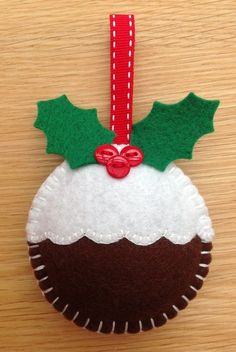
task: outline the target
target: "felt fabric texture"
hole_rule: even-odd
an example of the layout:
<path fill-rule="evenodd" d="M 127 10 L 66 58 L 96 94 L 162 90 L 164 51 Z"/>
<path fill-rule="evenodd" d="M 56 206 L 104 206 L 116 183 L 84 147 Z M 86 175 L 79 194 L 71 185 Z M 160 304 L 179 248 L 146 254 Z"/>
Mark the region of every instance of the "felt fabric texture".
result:
<path fill-rule="evenodd" d="M 172 163 L 163 173 L 151 167 L 144 165 L 132 168 L 128 176 L 120 180 L 110 177 L 102 165 L 89 165 L 72 171 L 65 161 L 48 177 L 35 196 L 29 215 L 27 226 L 28 241 L 37 243 L 48 238 L 55 243 L 64 245 L 72 243 L 85 236 L 97 243 L 112 243 L 124 238 L 138 245 L 146 246 L 153 243 L 162 237 L 166 237 L 172 242 L 178 244 L 184 244 L 190 241 L 198 233 L 199 237 L 206 242 L 213 239 L 213 231 L 207 209 L 203 199 L 199 194 L 197 189 L 183 172 Z"/>
<path fill-rule="evenodd" d="M 138 246 L 124 239 L 108 245 L 98 244 L 85 237 L 74 243 L 66 246 L 53 244 L 49 239 L 37 244 L 29 243 L 29 253 L 36 278 L 46 298 L 59 311 L 79 325 L 95 331 L 107 333 L 112 332 L 119 333 L 128 332 L 132 333 L 150 329 L 163 324 L 168 320 L 176 316 L 178 311 L 186 307 L 189 301 L 196 296 L 197 291 L 201 288 L 204 278 L 208 272 L 208 265 L 211 260 L 211 243 L 202 243 L 199 237 L 195 236 L 190 242 L 184 245 L 175 245 L 166 239 L 162 238 L 150 246 Z"/>
<path fill-rule="evenodd" d="M 114 132 L 108 130 L 102 126 L 98 120 L 96 109 L 82 109 L 73 105 L 69 100 L 65 94 L 57 98 L 45 101 L 38 102 L 38 114 L 34 126 L 42 130 L 45 134 L 47 138 L 47 153 L 58 154 L 64 156 L 72 169 L 77 168 L 83 165 L 91 164 L 97 162 L 94 158 L 94 152 L 97 147 L 102 144 L 110 144 L 115 136 Z"/>
<path fill-rule="evenodd" d="M 166 104 L 156 101 L 147 117 L 133 125 L 133 129 L 131 137 L 131 144 L 140 148 L 144 154 L 144 163 L 157 169 L 163 172 L 171 161 L 184 158 L 191 159 L 194 145 L 199 138 L 207 133 L 213 132 L 213 120 L 214 114 L 219 104 L 219 100 L 206 100 L 199 97 L 193 93 L 191 93 L 181 101 L 175 104 Z M 34 126 L 44 131 L 47 138 L 47 153 L 59 154 L 64 156 L 72 169 L 85 165 L 96 163 L 94 153 L 97 147 L 103 144 L 110 144 L 115 136 L 114 132 L 108 130 L 101 125 L 98 119 L 96 109 L 84 109 L 74 106 L 69 100 L 65 94 L 58 98 L 45 101 L 38 102 L 38 114 Z"/>
<path fill-rule="evenodd" d="M 194 145 L 201 136 L 214 131 L 213 122 L 214 114 L 219 104 L 219 100 L 206 100 L 199 97 L 193 93 L 189 93 L 183 100 L 175 104 L 166 104 L 156 101 L 154 103 L 151 111 L 146 118 L 133 125 L 133 129 L 131 137 L 131 144 L 137 146 L 143 151 L 144 155 L 143 163 L 154 167 L 163 172 L 168 164 L 173 161 L 179 159 L 191 159 Z"/>

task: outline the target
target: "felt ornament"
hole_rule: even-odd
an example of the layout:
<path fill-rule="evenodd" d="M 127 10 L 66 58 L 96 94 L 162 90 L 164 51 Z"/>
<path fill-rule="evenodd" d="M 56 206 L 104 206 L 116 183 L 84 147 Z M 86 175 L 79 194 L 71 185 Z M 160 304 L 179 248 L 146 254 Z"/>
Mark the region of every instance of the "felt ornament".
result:
<path fill-rule="evenodd" d="M 140 122 L 132 124 L 135 30 L 134 15 L 110 15 L 110 79 L 111 89 L 110 130 L 104 128 L 98 118 L 96 109 L 83 109 L 72 104 L 66 95 L 38 103 L 38 111 L 35 126 L 45 133 L 47 140 L 47 152 L 62 155 L 65 161 L 55 169 L 42 185 L 34 198 L 27 223 L 27 236 L 31 263 L 40 288 L 48 301 L 67 318 L 79 326 L 102 333 L 134 333 L 160 326 L 177 315 L 196 295 L 208 273 L 214 232 L 205 202 L 192 182 L 173 162 L 178 159 L 191 159 L 194 145 L 199 138 L 213 131 L 213 116 L 219 104 L 218 100 L 206 100 L 192 93 L 176 104 L 165 104 L 155 100 L 149 114 Z"/>

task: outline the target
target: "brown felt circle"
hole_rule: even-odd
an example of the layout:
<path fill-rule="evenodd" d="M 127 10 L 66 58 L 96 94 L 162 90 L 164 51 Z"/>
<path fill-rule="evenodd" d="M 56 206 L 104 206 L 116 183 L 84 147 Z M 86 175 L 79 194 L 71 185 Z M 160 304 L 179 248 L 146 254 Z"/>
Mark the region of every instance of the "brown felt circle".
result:
<path fill-rule="evenodd" d="M 69 319 L 81 326 L 85 326 L 91 330 L 107 333 L 112 332 L 120 333 L 127 332 L 137 332 L 150 329 L 155 326 L 162 326 L 167 320 L 176 316 L 178 311 L 185 308 L 190 300 L 196 296 L 196 291 L 201 288 L 204 278 L 208 272 L 208 265 L 211 259 L 210 252 L 213 245 L 202 243 L 197 235 L 191 242 L 183 245 L 177 245 L 163 238 L 148 246 L 138 246 L 125 239 L 111 244 L 98 244 L 84 237 L 75 243 L 68 245 L 58 245 L 46 240 L 36 245 L 29 243 L 29 252 L 36 277 L 39 281 L 39 285 L 47 300 L 51 303 Z"/>

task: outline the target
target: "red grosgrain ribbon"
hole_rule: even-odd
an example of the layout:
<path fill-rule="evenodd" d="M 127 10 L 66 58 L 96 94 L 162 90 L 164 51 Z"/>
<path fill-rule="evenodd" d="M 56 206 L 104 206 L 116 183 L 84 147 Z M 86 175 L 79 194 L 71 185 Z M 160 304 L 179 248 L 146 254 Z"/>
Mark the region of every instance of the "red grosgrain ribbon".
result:
<path fill-rule="evenodd" d="M 130 138 L 132 130 L 132 113 L 133 91 L 134 61 L 135 35 L 134 15 L 110 15 L 110 38 L 111 92 L 110 125 L 110 129 L 116 133 L 113 143 L 118 145 L 125 144 L 126 146 L 121 149 L 113 145 L 100 145 L 95 151 L 95 158 L 98 163 L 105 165 L 108 173 L 115 178 L 122 178 L 128 175 L 131 167 L 135 167 L 142 163 L 144 157 L 142 151 L 138 148 L 134 146 L 130 146 Z"/>
<path fill-rule="evenodd" d="M 133 15 L 114 15 L 110 15 L 110 50 L 111 80 L 110 78 L 111 86 L 111 96 L 110 119 L 110 129 L 116 133 L 116 136 L 113 143 L 120 144 L 129 144 L 132 128 L 132 113 L 133 91 L 134 63 L 135 33 L 135 24 Z"/>

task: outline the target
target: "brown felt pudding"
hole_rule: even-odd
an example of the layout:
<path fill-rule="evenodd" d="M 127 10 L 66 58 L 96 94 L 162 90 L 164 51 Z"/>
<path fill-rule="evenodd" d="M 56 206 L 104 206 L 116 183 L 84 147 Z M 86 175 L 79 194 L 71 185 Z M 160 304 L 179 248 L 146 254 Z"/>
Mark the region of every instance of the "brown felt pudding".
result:
<path fill-rule="evenodd" d="M 121 181 L 110 177 L 102 166 L 92 165 L 72 171 L 65 161 L 48 178 L 41 187 L 33 202 L 27 227 L 30 259 L 39 285 L 47 300 L 67 318 L 76 324 L 94 331 L 109 333 L 139 332 L 163 325 L 168 320 L 176 316 L 179 311 L 185 308 L 201 287 L 208 272 L 208 266 L 211 260 L 211 243 L 212 231 L 204 202 L 189 179 L 173 163 L 163 173 L 142 164 Z M 78 233 L 79 223 L 82 230 Z M 124 231 L 118 231 L 122 226 Z"/>
<path fill-rule="evenodd" d="M 54 244 L 48 239 L 37 245 L 29 244 L 29 252 L 33 268 L 41 290 L 45 292 L 45 297 L 58 311 L 63 312 L 64 316 L 75 323 L 94 331 L 122 333 L 127 332 L 133 333 L 146 330 L 163 325 L 168 320 L 176 316 L 178 312 L 186 307 L 189 301 L 195 297 L 197 290 L 201 288 L 204 278 L 208 272 L 208 265 L 211 259 L 210 253 L 211 243 L 204 244 L 197 235 L 192 241 L 184 245 L 175 245 L 163 237 L 153 244 L 148 246 L 137 246 L 125 239 L 108 245 L 97 244 L 85 237 L 72 244 L 63 246 Z M 42 270 L 35 270 L 39 266 L 44 266 Z"/>

